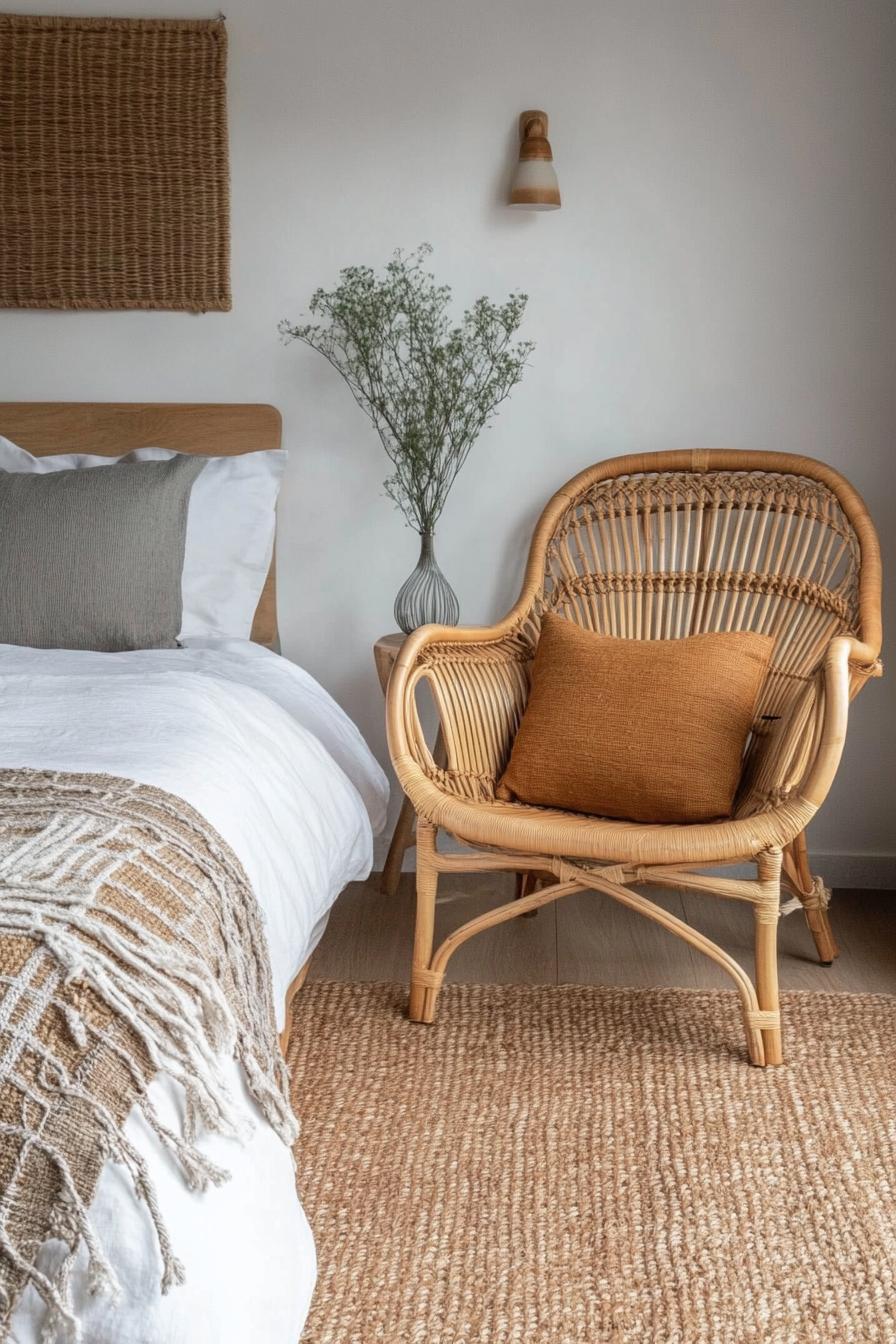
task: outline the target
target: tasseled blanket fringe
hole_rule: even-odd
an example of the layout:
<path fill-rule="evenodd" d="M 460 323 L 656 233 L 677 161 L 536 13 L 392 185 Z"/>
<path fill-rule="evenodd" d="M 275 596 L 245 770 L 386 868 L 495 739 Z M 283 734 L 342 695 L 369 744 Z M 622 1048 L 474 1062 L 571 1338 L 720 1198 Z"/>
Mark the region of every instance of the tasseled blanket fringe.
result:
<path fill-rule="evenodd" d="M 5 990 L 0 1007 L 0 1086 L 20 1096 L 21 1123 L 0 1125 L 0 1144 L 10 1140 L 21 1152 L 40 1151 L 56 1173 L 57 1193 L 46 1232 L 68 1248 L 52 1274 L 14 1243 L 8 1192 L 0 1199 L 0 1264 L 7 1264 L 18 1287 L 13 1297 L 0 1276 L 0 1338 L 14 1339 L 8 1324 L 23 1283 L 30 1283 L 46 1305 L 40 1344 L 80 1344 L 82 1333 L 73 1298 L 73 1270 L 81 1243 L 87 1248 L 89 1292 L 117 1294 L 116 1273 L 92 1230 L 88 1203 L 78 1192 L 69 1158 L 35 1132 L 32 1116 L 44 1115 L 54 1102 L 73 1104 L 88 1113 L 98 1154 L 123 1165 L 154 1226 L 162 1263 L 161 1292 L 183 1281 L 185 1270 L 172 1249 L 147 1164 L 110 1110 L 36 1033 L 34 1011 L 54 1008 L 78 1052 L 106 1049 L 126 1074 L 133 1099 L 162 1145 L 172 1154 L 189 1189 L 202 1190 L 227 1180 L 229 1174 L 202 1154 L 196 1140 L 205 1132 L 245 1140 L 253 1125 L 229 1090 L 222 1065 L 236 1054 L 259 1108 L 286 1144 L 292 1145 L 298 1131 L 288 1100 L 286 1072 L 271 1029 L 270 980 L 260 918 L 240 866 L 208 827 L 177 799 L 124 781 L 18 772 L 31 789 L 0 797 L 0 938 L 28 939 L 33 949 L 17 975 L 0 979 Z M 183 827 L 202 831 L 202 842 L 185 853 L 214 887 L 221 954 L 238 963 L 233 977 L 237 1009 L 194 938 L 159 933 L 163 918 L 117 874 L 134 864 L 164 886 L 167 859 L 183 842 Z M 182 1089 L 184 1104 L 181 1133 L 162 1122 L 148 1094 L 148 1081 L 164 1072 Z M 85 989 L 126 1034 L 99 1028 L 83 1003 Z M 30 1082 L 21 1066 L 23 1032 L 38 1075 Z M 148 1074 L 123 1044 L 131 1034 L 149 1062 Z M 168 885 L 173 905 L 183 904 L 183 872 Z M 42 782 L 61 810 L 46 818 Z M 149 802 L 135 822 L 127 803 Z"/>

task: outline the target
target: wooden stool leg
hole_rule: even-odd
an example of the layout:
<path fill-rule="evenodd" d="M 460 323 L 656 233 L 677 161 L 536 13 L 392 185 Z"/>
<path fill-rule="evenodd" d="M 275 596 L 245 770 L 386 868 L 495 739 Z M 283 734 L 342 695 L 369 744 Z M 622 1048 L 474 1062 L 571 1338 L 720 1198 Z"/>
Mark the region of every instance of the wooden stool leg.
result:
<path fill-rule="evenodd" d="M 392 838 L 382 874 L 380 886 L 381 891 L 390 896 L 394 896 L 397 892 L 405 851 L 414 845 L 415 815 L 413 807 L 409 799 L 405 796 Z"/>
<path fill-rule="evenodd" d="M 435 828 L 429 823 L 421 820 L 418 824 L 417 840 L 416 892 L 417 900 L 415 929 L 408 1011 L 410 1019 L 417 1022 L 431 1023 L 434 1019 L 437 990 L 424 982 L 430 968 L 433 948 L 436 895 L 439 875 L 434 863 L 435 843 Z"/>
<path fill-rule="evenodd" d="M 769 887 L 768 899 L 754 905 L 755 935 L 755 975 L 757 1000 L 761 1012 L 777 1014 L 778 1025 L 761 1029 L 766 1065 L 779 1065 L 783 1063 L 782 1035 L 780 1023 L 780 1007 L 778 981 L 777 932 L 779 918 L 781 857 L 779 853 L 758 856 L 759 880 Z"/>

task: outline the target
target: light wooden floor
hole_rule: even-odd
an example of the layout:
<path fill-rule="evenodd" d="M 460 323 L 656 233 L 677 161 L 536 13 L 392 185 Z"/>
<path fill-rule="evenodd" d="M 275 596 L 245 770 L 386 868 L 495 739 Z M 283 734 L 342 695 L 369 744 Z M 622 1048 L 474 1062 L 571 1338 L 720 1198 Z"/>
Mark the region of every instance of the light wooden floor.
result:
<path fill-rule="evenodd" d="M 540 910 L 536 917 L 512 920 L 469 941 L 449 963 L 447 979 L 470 982 L 544 983 L 590 983 L 619 986 L 732 987 L 726 974 L 679 939 L 603 895 L 582 892 Z M 844 890 L 835 893 L 830 914 L 842 953 L 831 968 L 820 967 L 801 912 L 782 919 L 779 936 L 781 989 L 896 993 L 896 892 Z M 379 891 L 378 876 L 348 887 L 334 907 L 326 933 L 312 961 L 310 979 L 406 982 L 413 926 L 413 875 L 405 874 L 397 897 L 388 898 Z M 718 942 L 752 971 L 752 910 L 739 903 L 689 893 L 651 892 L 653 897 Z M 512 878 L 501 873 L 441 878 L 436 940 L 477 913 L 512 898 Z"/>

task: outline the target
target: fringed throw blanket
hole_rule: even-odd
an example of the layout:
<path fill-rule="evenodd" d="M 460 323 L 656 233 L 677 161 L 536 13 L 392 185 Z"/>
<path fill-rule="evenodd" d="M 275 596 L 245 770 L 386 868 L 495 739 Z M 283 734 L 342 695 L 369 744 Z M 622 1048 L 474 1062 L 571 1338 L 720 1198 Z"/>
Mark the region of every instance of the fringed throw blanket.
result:
<path fill-rule="evenodd" d="M 210 826 L 187 804 L 159 790 L 112 777 L 0 770 L 0 1339 L 6 1339 L 14 1306 L 29 1281 L 46 1304 L 43 1340 L 80 1339 L 69 1286 L 80 1243 L 87 1244 L 90 1291 L 117 1291 L 108 1249 L 92 1233 L 88 1210 L 105 1161 L 122 1162 L 157 1231 L 164 1291 L 184 1278 L 184 1270 L 170 1245 L 146 1164 L 125 1136 L 124 1123 L 133 1106 L 139 1107 L 193 1189 L 227 1178 L 195 1146 L 201 1131 L 243 1135 L 247 1121 L 222 1080 L 221 1061 L 235 1054 L 261 1110 L 287 1144 L 296 1136 L 284 1066 L 277 1047 L 267 952 L 258 906 L 239 862 Z M 154 1076 L 164 1071 L 183 1088 L 183 1125 L 176 1133 L 156 1116 L 147 1089 Z M 40 1253 L 51 1239 L 61 1244 L 55 1256 Z"/>

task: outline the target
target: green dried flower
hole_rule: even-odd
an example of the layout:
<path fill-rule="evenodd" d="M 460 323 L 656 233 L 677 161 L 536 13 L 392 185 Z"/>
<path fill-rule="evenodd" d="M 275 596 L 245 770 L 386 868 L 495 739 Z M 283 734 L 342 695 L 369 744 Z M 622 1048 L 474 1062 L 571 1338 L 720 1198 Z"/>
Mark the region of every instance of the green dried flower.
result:
<path fill-rule="evenodd" d="M 479 433 L 491 422 L 500 404 L 520 380 L 533 343 L 513 340 L 525 312 L 527 295 L 513 292 L 502 305 L 481 296 L 463 315 L 460 325 L 452 325 L 449 314 L 452 292 L 423 267 L 432 247 L 424 243 L 411 255 L 396 251 L 381 277 L 365 266 L 342 269 L 338 286 L 330 292 L 318 288 L 308 306 L 319 322 L 294 326 L 285 320 L 278 328 L 285 340 L 300 340 L 321 353 L 345 379 L 358 404 L 370 418 L 395 469 L 384 484 L 387 493 L 419 532 L 432 531 L 453 483 Z"/>

